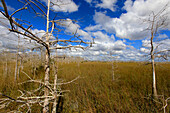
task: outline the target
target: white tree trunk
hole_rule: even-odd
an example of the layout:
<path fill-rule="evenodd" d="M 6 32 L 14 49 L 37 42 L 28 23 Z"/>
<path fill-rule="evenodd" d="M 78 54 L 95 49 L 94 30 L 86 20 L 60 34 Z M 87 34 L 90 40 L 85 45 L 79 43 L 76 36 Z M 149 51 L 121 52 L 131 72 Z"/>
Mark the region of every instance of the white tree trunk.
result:
<path fill-rule="evenodd" d="M 48 31 L 49 27 L 49 12 L 50 4 L 50 0 L 48 0 L 48 4 L 47 15 L 47 23 L 46 30 L 47 28 L 46 33 L 46 42 L 48 47 L 46 47 L 46 51 L 45 66 L 45 75 L 44 82 L 47 87 L 49 84 L 50 69 L 50 57 L 49 42 L 49 29 Z M 49 94 L 49 89 L 46 87 L 44 87 L 44 96 L 46 97 L 44 101 L 43 112 L 44 113 L 48 113 L 49 111 L 49 99 L 47 97 Z"/>
<path fill-rule="evenodd" d="M 57 104 L 57 92 L 58 94 L 57 89 L 58 85 L 57 87 L 58 73 L 58 58 L 57 49 L 56 50 L 56 61 L 54 61 L 54 67 L 53 65 L 55 77 L 54 80 L 54 91 L 55 95 L 53 104 L 53 108 L 52 113 L 56 113 L 57 111 L 56 112 L 57 108 L 56 110 Z M 57 45 L 55 46 L 57 47 Z"/>
<path fill-rule="evenodd" d="M 16 60 L 15 73 L 15 81 L 17 81 L 17 77 L 19 76 L 18 63 L 18 58 L 20 46 L 19 43 L 20 45 L 20 36 L 18 34 L 18 43 L 17 47 Z"/>
<path fill-rule="evenodd" d="M 151 50 L 150 54 L 151 56 L 152 70 L 153 81 L 152 90 L 152 95 L 157 98 L 157 94 L 156 85 L 156 80 L 155 67 L 154 58 L 155 60 L 154 51 L 154 47 L 153 43 L 154 35 L 154 29 L 155 17 L 153 17 L 152 25 L 151 30 L 151 40 L 150 38 L 151 44 L 150 42 L 151 46 Z"/>
<path fill-rule="evenodd" d="M 57 77 L 58 71 L 58 65 L 57 63 L 57 67 L 55 69 L 55 62 L 54 65 L 55 76 L 54 81 L 54 91 L 55 95 L 53 104 L 53 108 L 52 113 L 56 113 L 57 99 L 57 83 L 58 75 Z M 57 59 L 57 49 L 56 51 L 56 60 Z M 58 62 L 58 60 L 55 61 L 57 62 L 58 64 Z"/>
<path fill-rule="evenodd" d="M 49 85 L 49 81 L 50 69 L 50 55 L 49 50 L 46 50 L 46 55 L 45 68 L 45 75 L 44 82 L 47 87 Z M 46 97 L 44 101 L 44 104 L 43 113 L 48 113 L 49 111 L 49 99 L 47 97 L 49 94 L 49 89 L 46 87 L 44 87 L 44 96 Z"/>
<path fill-rule="evenodd" d="M 15 73 L 15 81 L 17 81 L 17 77 L 18 65 L 18 52 L 17 50 L 16 56 L 16 60 Z"/>
<path fill-rule="evenodd" d="M 152 90 L 154 90 L 152 92 L 155 97 L 157 97 L 157 93 L 156 84 L 156 78 L 155 69 L 154 56 L 152 56 L 152 70 L 153 80 L 153 84 L 152 88 L 153 86 Z"/>
<path fill-rule="evenodd" d="M 43 55 L 44 51 L 43 53 L 43 48 L 39 49 L 41 50 L 41 66 L 43 66 L 43 63 L 44 59 Z"/>

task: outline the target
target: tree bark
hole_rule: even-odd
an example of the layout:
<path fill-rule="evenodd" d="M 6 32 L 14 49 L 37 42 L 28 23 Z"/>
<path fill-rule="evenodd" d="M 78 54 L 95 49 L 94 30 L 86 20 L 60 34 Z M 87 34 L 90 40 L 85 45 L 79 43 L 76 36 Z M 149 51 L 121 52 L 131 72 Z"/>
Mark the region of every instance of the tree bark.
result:
<path fill-rule="evenodd" d="M 152 58 L 152 70 L 153 80 L 152 93 L 154 97 L 157 97 L 157 93 L 156 84 L 156 80 L 155 67 L 154 59 L 154 55 L 150 58 Z"/>
<path fill-rule="evenodd" d="M 43 55 L 44 51 L 43 53 L 43 47 L 40 48 L 41 54 L 41 66 L 43 66 L 44 59 Z"/>
<path fill-rule="evenodd" d="M 50 53 L 48 49 L 46 49 L 46 55 L 45 68 L 45 76 L 44 80 L 45 86 L 48 86 L 49 84 L 50 68 Z M 46 97 L 44 101 L 44 104 L 43 113 L 48 113 L 49 111 L 49 99 L 47 97 L 49 94 L 49 89 L 46 87 L 44 87 L 44 96 Z"/>
<path fill-rule="evenodd" d="M 55 62 L 54 65 L 55 76 L 54 81 L 54 91 L 55 95 L 53 105 L 53 109 L 52 113 L 56 113 L 57 101 L 57 83 L 58 75 L 57 77 L 58 71 L 58 64 L 57 65 L 55 68 L 55 64 L 56 66 Z M 57 55 L 57 49 L 56 51 L 56 63 L 58 63 L 58 62 Z"/>
<path fill-rule="evenodd" d="M 50 0 L 48 0 L 48 4 L 47 15 L 47 19 L 46 34 L 46 45 L 47 43 L 46 51 L 45 66 L 45 75 L 44 82 L 47 87 L 49 84 L 50 69 L 50 57 L 49 42 L 49 37 L 50 39 L 49 34 L 49 29 L 48 31 L 49 27 L 49 12 L 50 8 L 49 10 L 50 6 Z M 49 89 L 46 87 L 44 87 L 44 96 L 46 97 L 44 101 L 43 112 L 44 113 L 48 113 L 49 111 L 49 100 L 47 96 L 49 95 Z"/>
<path fill-rule="evenodd" d="M 16 55 L 16 60 L 15 73 L 15 81 L 17 81 L 17 77 L 18 65 L 18 49 Z"/>
<path fill-rule="evenodd" d="M 152 95 L 155 97 L 157 97 L 157 93 L 156 84 L 156 78 L 155 69 L 155 65 L 154 58 L 155 60 L 154 51 L 153 39 L 154 37 L 154 27 L 155 19 L 155 15 L 153 18 L 151 30 L 151 40 L 150 38 L 151 44 L 151 50 L 150 54 L 151 56 L 152 70 L 153 81 L 151 82 L 153 82 L 152 89 Z"/>

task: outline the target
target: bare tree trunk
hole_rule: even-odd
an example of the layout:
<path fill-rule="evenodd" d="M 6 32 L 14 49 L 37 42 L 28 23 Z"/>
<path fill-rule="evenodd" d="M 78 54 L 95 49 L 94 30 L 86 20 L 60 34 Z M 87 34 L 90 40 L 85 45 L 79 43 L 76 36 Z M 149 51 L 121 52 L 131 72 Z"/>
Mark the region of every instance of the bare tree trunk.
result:
<path fill-rule="evenodd" d="M 154 52 L 153 40 L 154 36 L 154 22 L 155 16 L 153 19 L 151 30 L 151 40 L 150 38 L 151 44 L 151 54 L 150 52 L 151 56 L 152 70 L 153 80 L 152 93 L 153 96 L 156 97 L 157 97 L 156 83 L 156 79 L 155 68 L 154 57 L 155 59 Z"/>
<path fill-rule="evenodd" d="M 16 56 L 16 60 L 15 73 L 15 81 L 17 81 L 17 77 L 18 65 L 18 49 L 17 52 Z"/>
<path fill-rule="evenodd" d="M 32 68 L 31 66 L 31 72 L 33 75 L 34 78 L 35 76 L 35 64 L 34 66 L 35 61 L 34 63 L 35 59 L 34 61 L 33 51 L 31 49 L 31 56 L 30 60 Z"/>
<path fill-rule="evenodd" d="M 57 99 L 57 72 L 56 72 L 54 80 L 54 89 L 55 93 L 54 91 L 55 95 L 53 105 L 53 109 L 52 113 L 56 113 Z M 57 71 L 57 70 L 56 69 L 56 71 Z"/>
<path fill-rule="evenodd" d="M 15 81 L 17 81 L 17 76 L 19 76 L 17 72 L 19 71 L 18 68 L 18 58 L 20 46 L 19 47 L 20 39 L 19 34 L 18 36 L 18 44 L 16 56 L 16 60 L 15 73 Z"/>
<path fill-rule="evenodd" d="M 46 51 L 46 55 L 45 68 L 45 76 L 44 80 L 45 86 L 48 86 L 49 84 L 50 68 L 50 53 L 48 49 Z M 47 97 L 49 94 L 49 89 L 46 87 L 44 87 L 44 96 L 46 97 L 44 101 L 44 104 L 43 113 L 45 113 L 49 112 L 49 101 Z"/>
<path fill-rule="evenodd" d="M 57 65 L 56 67 L 54 62 L 54 66 L 55 75 L 54 82 L 54 91 L 55 95 L 53 105 L 53 109 L 52 113 L 56 113 L 57 101 L 57 82 L 58 76 L 57 78 L 58 70 L 58 64 L 57 53 L 57 49 L 56 51 L 56 61 Z"/>
<path fill-rule="evenodd" d="M 44 62 L 43 55 L 43 48 L 44 47 L 40 48 L 41 52 L 41 66 L 43 66 L 43 60 Z"/>
<path fill-rule="evenodd" d="M 18 79 L 20 76 L 20 70 L 23 70 L 23 58 L 20 54 L 20 63 L 18 69 Z"/>
<path fill-rule="evenodd" d="M 21 66 L 19 64 L 18 69 L 17 77 L 18 76 L 19 78 L 20 74 L 20 70 Z M 21 60 L 19 61 L 21 62 Z M 20 63 L 20 64 L 21 64 L 22 63 Z"/>
<path fill-rule="evenodd" d="M 49 34 L 48 36 L 49 29 L 48 31 L 49 27 L 49 12 L 50 4 L 50 0 L 48 0 L 48 4 L 47 15 L 47 19 L 46 34 L 46 45 L 47 43 L 46 52 L 45 67 L 45 75 L 44 82 L 47 87 L 49 84 L 50 69 L 50 57 L 49 42 Z M 43 113 L 48 113 L 49 111 L 49 99 L 47 97 L 49 94 L 49 89 L 46 87 L 44 87 L 44 96 L 46 97 L 44 101 L 44 107 L 43 105 L 44 109 L 43 107 Z"/>
<path fill-rule="evenodd" d="M 156 84 L 156 78 L 155 69 L 154 56 L 152 56 L 152 70 L 153 80 L 153 84 L 152 88 L 153 86 L 152 90 L 152 94 L 156 97 L 157 97 L 157 93 Z"/>

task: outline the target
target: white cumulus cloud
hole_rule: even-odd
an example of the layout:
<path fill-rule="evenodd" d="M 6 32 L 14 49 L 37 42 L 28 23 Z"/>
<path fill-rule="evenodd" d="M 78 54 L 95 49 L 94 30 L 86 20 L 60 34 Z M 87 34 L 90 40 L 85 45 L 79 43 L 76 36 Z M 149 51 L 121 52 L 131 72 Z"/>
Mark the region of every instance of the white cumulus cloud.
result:
<path fill-rule="evenodd" d="M 98 7 L 106 9 L 110 9 L 111 11 L 115 11 L 115 2 L 116 4 L 117 0 L 101 0 L 102 3 L 97 4 L 96 7 Z"/>
<path fill-rule="evenodd" d="M 131 40 L 142 39 L 149 36 L 149 32 L 145 30 L 148 28 L 149 24 L 147 23 L 143 23 L 144 19 L 148 19 L 150 14 L 152 14 L 152 12 L 157 13 L 170 1 L 168 0 L 137 0 L 133 2 L 132 0 L 127 0 L 124 4 L 126 5 L 122 8 L 128 12 L 121 14 L 122 15 L 118 18 L 111 18 L 111 17 L 106 15 L 106 13 L 100 12 L 95 12 L 95 14 L 93 18 L 96 24 L 95 26 L 90 26 L 85 28 L 90 31 L 92 31 L 97 29 L 97 27 L 100 31 L 102 29 L 106 31 L 106 32 L 115 33 L 117 37 L 131 39 Z M 165 13 L 170 13 L 170 7 L 167 7 Z M 170 23 L 170 21 L 170 16 L 167 15 L 168 19 L 167 20 L 168 22 L 166 23 Z M 170 24 L 166 27 L 169 29 L 170 29 Z"/>
<path fill-rule="evenodd" d="M 92 1 L 93 0 L 85 0 L 86 2 L 90 4 Z"/>
<path fill-rule="evenodd" d="M 57 12 L 70 12 L 68 13 L 78 11 L 78 8 L 79 6 L 75 4 L 73 0 L 51 0 L 52 9 Z M 41 0 L 47 4 L 48 2 L 48 0 Z"/>
<path fill-rule="evenodd" d="M 73 34 L 76 33 L 76 35 L 80 35 L 83 39 L 88 40 L 92 40 L 92 38 L 90 34 L 82 29 L 80 27 L 77 23 L 73 22 L 72 20 L 68 18 L 68 19 L 65 20 L 67 21 L 63 21 L 63 24 L 65 27 L 66 28 L 65 31 Z"/>

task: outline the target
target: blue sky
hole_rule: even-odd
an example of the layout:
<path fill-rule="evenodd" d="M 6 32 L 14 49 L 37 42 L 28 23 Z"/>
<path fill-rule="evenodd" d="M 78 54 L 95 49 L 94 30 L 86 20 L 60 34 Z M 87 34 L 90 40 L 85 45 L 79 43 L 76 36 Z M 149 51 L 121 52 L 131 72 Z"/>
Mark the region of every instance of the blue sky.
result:
<path fill-rule="evenodd" d="M 65 54 L 71 56 L 80 56 L 90 60 L 112 59 L 112 56 L 117 56 L 116 59 L 125 61 L 132 60 L 139 61 L 144 60 L 148 60 L 148 57 L 143 57 L 147 54 L 149 54 L 149 41 L 150 33 L 145 30 L 149 25 L 149 23 L 143 21 L 144 19 L 148 19 L 150 14 L 153 12 L 157 13 L 162 8 L 170 1 L 168 0 L 72 0 L 74 1 L 66 0 L 61 0 L 66 4 L 59 7 L 55 6 L 50 9 L 54 10 L 50 12 L 50 18 L 54 17 L 55 14 L 57 14 L 59 18 L 63 18 L 69 21 L 64 23 L 66 24 L 64 32 L 74 33 L 77 29 L 77 34 L 80 35 L 83 40 L 90 41 L 94 38 L 95 43 L 92 48 L 88 48 L 87 50 L 63 50 L 58 50 L 59 54 Z M 22 19 L 29 21 L 35 26 L 32 29 L 33 33 L 41 37 L 46 30 L 46 20 L 39 17 L 35 17 L 35 15 L 27 10 L 24 10 L 20 12 L 15 14 L 13 18 L 20 18 L 22 13 Z M 0 26 L 3 31 L 0 35 L 1 35 L 0 40 L 1 51 L 4 50 L 15 51 L 17 43 L 17 37 L 12 34 L 3 36 L 8 33 L 5 26 L 1 23 Z M 162 45 L 158 46 L 160 50 L 170 50 L 170 39 L 167 37 L 170 37 L 170 25 L 167 25 L 163 32 L 160 33 L 156 39 L 160 39 L 167 38 L 166 40 L 161 41 Z M 10 13 L 22 7 L 24 5 L 15 0 L 6 0 Z M 29 41 L 21 40 L 24 42 L 20 44 L 26 47 L 24 48 L 37 46 L 35 44 L 29 45 L 24 43 Z M 164 13 L 170 13 L 170 3 Z M 45 5 L 47 4 L 47 0 L 38 0 Z M 170 23 L 170 18 L 168 14 L 166 23 Z M 67 36 L 59 35 L 59 38 L 70 38 Z M 58 4 L 62 3 L 55 0 L 51 0 L 51 2 L 55 2 Z M 155 48 L 158 44 L 158 42 L 154 42 Z M 71 21 L 73 20 L 77 20 L 77 22 Z M 5 19 L 0 19 L 1 22 Z M 53 35 L 52 39 L 53 38 L 57 35 Z M 15 38 L 11 39 L 11 36 Z"/>

